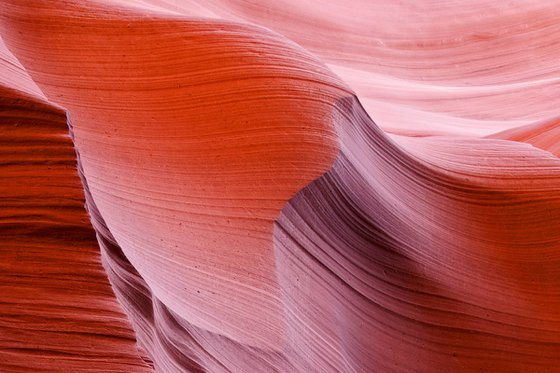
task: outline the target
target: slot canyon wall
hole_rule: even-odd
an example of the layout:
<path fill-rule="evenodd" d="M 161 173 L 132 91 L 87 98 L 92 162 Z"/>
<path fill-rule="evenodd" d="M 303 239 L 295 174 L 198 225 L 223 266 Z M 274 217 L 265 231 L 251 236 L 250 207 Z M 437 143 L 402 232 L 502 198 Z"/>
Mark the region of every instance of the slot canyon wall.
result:
<path fill-rule="evenodd" d="M 0 366 L 1 372 L 560 372 L 560 94 L 560 10 L 555 1 L 459 1 L 309 0 L 252 1 L 230 0 L 3 0 L 0 4 Z"/>

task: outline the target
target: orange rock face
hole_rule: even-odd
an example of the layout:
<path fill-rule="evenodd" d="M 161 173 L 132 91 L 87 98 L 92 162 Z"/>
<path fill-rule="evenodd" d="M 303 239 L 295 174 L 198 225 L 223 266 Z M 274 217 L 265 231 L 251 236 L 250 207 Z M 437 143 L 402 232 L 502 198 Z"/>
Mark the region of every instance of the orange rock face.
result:
<path fill-rule="evenodd" d="M 99 259 L 99 251 L 94 232 L 84 208 L 83 187 L 77 174 L 75 152 L 68 134 L 67 115 L 63 109 L 48 102 L 37 87 L 9 52 L 3 48 L 0 63 L 1 79 L 0 94 L 0 136 L 2 147 L 0 155 L 0 295 L 0 372 L 79 371 L 96 371 L 100 372 L 133 370 L 146 373 L 152 370 L 140 357 L 129 322 L 116 301 Z"/>
<path fill-rule="evenodd" d="M 557 43 L 560 34 L 555 3 L 512 2 L 506 6 L 477 0 L 468 7 L 450 1 L 427 5 L 373 1 L 270 2 L 133 0 L 123 1 L 4 0 L 0 5 L 1 204 L 0 209 L 2 301 L 0 305 L 0 371 L 319 372 L 560 371 L 560 183 Z"/>

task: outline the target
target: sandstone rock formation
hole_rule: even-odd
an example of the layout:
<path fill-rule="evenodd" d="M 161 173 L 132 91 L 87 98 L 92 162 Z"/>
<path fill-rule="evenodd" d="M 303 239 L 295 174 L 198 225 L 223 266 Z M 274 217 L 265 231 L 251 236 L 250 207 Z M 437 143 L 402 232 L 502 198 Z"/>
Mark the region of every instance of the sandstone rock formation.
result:
<path fill-rule="evenodd" d="M 0 5 L 0 115 L 2 148 L 0 209 L 2 301 L 0 305 L 0 371 L 324 372 L 560 371 L 560 129 L 558 115 L 560 12 L 553 1 L 499 3 L 477 0 L 466 6 L 458 2 L 321 1 L 155 0 L 4 0 Z"/>

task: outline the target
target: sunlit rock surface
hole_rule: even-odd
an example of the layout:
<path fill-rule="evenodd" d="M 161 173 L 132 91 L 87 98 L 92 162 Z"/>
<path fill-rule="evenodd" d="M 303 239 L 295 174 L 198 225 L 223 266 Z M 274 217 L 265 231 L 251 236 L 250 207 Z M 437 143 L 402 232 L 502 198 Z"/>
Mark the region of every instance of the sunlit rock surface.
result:
<path fill-rule="evenodd" d="M 560 10 L 553 1 L 464 2 L 315 1 L 25 0 L 4 0 L 0 5 L 0 142 L 0 217 L 1 247 L 0 371 L 191 372 L 325 372 L 560 371 L 560 135 L 559 104 Z"/>

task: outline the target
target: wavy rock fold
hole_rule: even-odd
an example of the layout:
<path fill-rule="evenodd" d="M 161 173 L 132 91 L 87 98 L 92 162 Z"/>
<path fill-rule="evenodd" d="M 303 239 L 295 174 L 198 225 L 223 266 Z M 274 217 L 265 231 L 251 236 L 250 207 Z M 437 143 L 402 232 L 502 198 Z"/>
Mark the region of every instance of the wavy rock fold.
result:
<path fill-rule="evenodd" d="M 455 1 L 442 1 L 429 7 L 411 2 L 357 1 L 351 6 L 332 0 L 318 2 L 172 1 L 160 0 L 130 1 L 4 0 L 0 5 L 0 125 L 2 300 L 0 304 L 0 370 L 9 372 L 50 371 L 272 372 L 553 371 L 560 369 L 560 186 L 557 42 L 560 34 L 554 2 L 513 2 L 507 7 L 477 0 L 467 9 Z"/>

